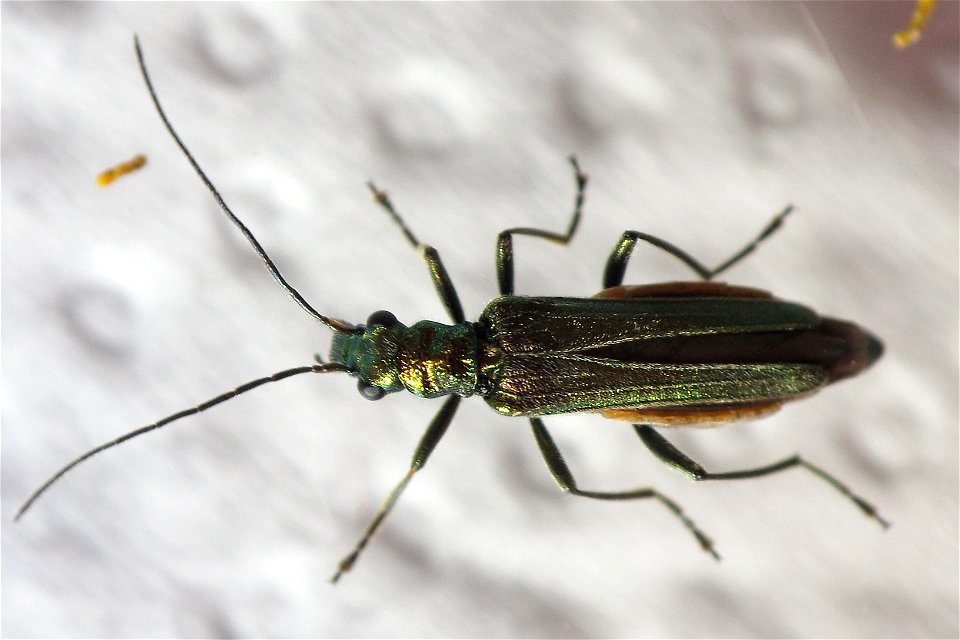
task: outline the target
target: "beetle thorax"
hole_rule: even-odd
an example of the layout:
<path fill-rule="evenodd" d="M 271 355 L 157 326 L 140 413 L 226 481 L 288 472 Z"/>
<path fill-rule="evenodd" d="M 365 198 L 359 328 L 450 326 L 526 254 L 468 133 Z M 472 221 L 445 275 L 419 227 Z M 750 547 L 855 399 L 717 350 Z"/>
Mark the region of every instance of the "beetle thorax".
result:
<path fill-rule="evenodd" d="M 450 326 L 428 321 L 420 321 L 400 334 L 396 352 L 396 364 L 399 380 L 408 391 L 421 397 L 434 397 L 452 394 L 468 396 L 475 392 L 477 383 L 477 335 L 473 324 L 465 323 Z"/>

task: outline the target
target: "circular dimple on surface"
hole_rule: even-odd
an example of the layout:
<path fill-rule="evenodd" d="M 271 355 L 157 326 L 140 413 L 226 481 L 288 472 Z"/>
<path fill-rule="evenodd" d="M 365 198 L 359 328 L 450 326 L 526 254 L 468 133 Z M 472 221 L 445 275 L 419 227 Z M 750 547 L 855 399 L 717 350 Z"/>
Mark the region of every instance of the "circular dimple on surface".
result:
<path fill-rule="evenodd" d="M 591 138 L 604 138 L 624 128 L 642 131 L 655 130 L 658 120 L 670 109 L 671 97 L 668 88 L 661 80 L 658 73 L 627 52 L 604 48 L 592 47 L 579 58 L 584 62 L 565 76 L 559 83 L 559 107 L 579 130 Z"/>
<path fill-rule="evenodd" d="M 230 193 L 230 207 L 248 226 L 271 258 L 276 259 L 289 246 L 296 246 L 307 230 L 303 226 L 311 202 L 309 190 L 299 181 L 268 159 L 257 159 L 240 168 L 228 170 L 225 175 L 231 176 L 224 185 L 224 192 Z M 231 258 L 240 266 L 261 269 L 263 264 L 245 237 L 218 210 L 216 214 L 220 222 L 218 226 L 222 238 L 229 248 Z"/>
<path fill-rule="evenodd" d="M 878 477 L 893 478 L 905 472 L 942 467 L 943 453 L 954 449 L 948 430 L 937 428 L 944 423 L 943 417 L 951 412 L 943 403 L 935 388 L 925 382 L 920 376 L 906 368 L 901 368 L 899 378 L 884 386 L 897 391 L 880 395 L 883 399 L 878 403 L 865 403 L 863 413 L 856 422 L 843 432 L 841 446 Z M 888 369 L 895 370 L 890 362 Z"/>
<path fill-rule="evenodd" d="M 126 355 L 143 343 L 141 318 L 154 314 L 186 288 L 182 268 L 138 243 L 134 242 L 119 246 L 103 246 L 87 254 L 76 267 L 77 277 L 63 284 L 55 304 L 67 329 L 94 350 L 114 355 Z"/>
<path fill-rule="evenodd" d="M 943 55 L 939 56 L 931 56 L 928 62 L 928 74 L 931 79 L 931 83 L 944 98 L 950 101 L 955 108 L 957 103 L 960 102 L 960 77 L 956 72 L 956 67 L 951 64 L 949 55 Z"/>
<path fill-rule="evenodd" d="M 276 72 L 281 56 L 281 41 L 275 29 L 257 7 L 237 4 L 230 13 L 216 12 L 215 17 L 202 22 L 199 34 L 199 49 L 209 65 L 225 79 L 235 83 L 252 82 Z"/>
<path fill-rule="evenodd" d="M 803 44 L 793 39 L 782 39 L 756 44 L 747 48 L 740 54 L 738 94 L 744 112 L 750 120 L 760 124 L 792 124 L 809 119 L 828 98 L 828 93 L 833 87 L 823 62 Z"/>
<path fill-rule="evenodd" d="M 377 82 L 377 94 L 369 98 L 372 124 L 384 143 L 398 151 L 435 155 L 445 154 L 479 136 L 483 127 L 482 98 L 464 79 L 462 70 L 439 66 L 431 62 L 419 59 L 409 61 L 390 73 L 389 80 L 383 83 L 381 77 Z"/>
<path fill-rule="evenodd" d="M 136 317 L 135 306 L 129 296 L 122 290 L 103 282 L 90 281 L 67 289 L 61 298 L 61 310 L 70 330 L 82 340 L 95 348 L 115 354 L 122 354 L 130 351 L 135 331 Z"/>

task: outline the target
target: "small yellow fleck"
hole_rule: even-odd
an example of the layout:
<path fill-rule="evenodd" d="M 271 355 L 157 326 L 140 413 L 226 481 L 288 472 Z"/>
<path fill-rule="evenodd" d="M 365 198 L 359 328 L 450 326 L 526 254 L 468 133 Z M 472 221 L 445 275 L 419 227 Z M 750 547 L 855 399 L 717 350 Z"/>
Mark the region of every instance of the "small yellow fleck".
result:
<path fill-rule="evenodd" d="M 915 9 L 907 29 L 894 34 L 893 39 L 894 45 L 900 49 L 904 49 L 918 41 L 933 9 L 938 0 L 917 0 Z"/>
<path fill-rule="evenodd" d="M 139 154 L 130 160 L 115 166 L 104 171 L 97 176 L 96 181 L 97 185 L 101 187 L 106 187 L 118 178 L 122 176 L 133 172 L 141 168 L 146 164 L 147 160 L 146 156 Z"/>

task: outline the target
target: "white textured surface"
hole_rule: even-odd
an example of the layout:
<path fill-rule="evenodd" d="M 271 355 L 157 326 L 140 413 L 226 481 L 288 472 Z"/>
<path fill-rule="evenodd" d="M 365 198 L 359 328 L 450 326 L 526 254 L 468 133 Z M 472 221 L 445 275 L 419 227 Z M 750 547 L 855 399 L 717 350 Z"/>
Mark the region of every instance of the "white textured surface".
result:
<path fill-rule="evenodd" d="M 958 632 L 957 202 L 957 4 L 944 2 L 918 46 L 899 54 L 888 39 L 907 22 L 912 4 L 293 4 L 2 4 L 3 281 L 2 626 L 3 636 L 956 636 Z M 262 374 L 303 363 L 327 349 L 330 337 L 284 296 L 219 212 L 159 124 L 138 74 L 130 41 L 140 34 L 158 90 L 174 123 L 226 197 L 308 299 L 325 313 L 359 322 L 381 307 L 408 321 L 444 318 L 422 264 L 363 188 L 368 176 L 389 190 L 414 230 L 442 253 L 471 319 L 495 293 L 493 251 L 496 232 L 516 224 L 559 229 L 566 223 L 574 187 L 563 157 L 575 151 L 591 177 L 581 234 L 567 250 L 522 238 L 517 243 L 518 292 L 588 296 L 597 289 L 604 259 L 622 230 L 634 227 L 672 240 L 710 264 L 728 257 L 788 201 L 799 209 L 783 230 L 728 279 L 769 289 L 835 316 L 858 320 L 884 338 L 888 352 L 876 368 L 760 423 L 670 435 L 710 470 L 759 465 L 798 451 L 844 478 L 895 523 L 887 534 L 801 471 L 752 482 L 695 485 L 659 466 L 625 425 L 585 416 L 549 420 L 582 486 L 615 489 L 652 483 L 674 498 L 714 537 L 725 561 L 714 564 L 656 504 L 598 504 L 561 495 L 546 472 L 524 421 L 499 418 L 478 401 L 466 401 L 450 431 L 354 571 L 334 589 L 325 581 L 403 469 L 436 404 L 396 395 L 376 404 L 361 400 L 348 377 L 303 377 L 268 387 L 106 454 L 75 470 L 15 526 L 10 523 L 18 503 L 59 464 L 92 445 Z M 680 264 L 641 248 L 626 278 L 633 283 L 689 277 Z M 139 152 L 149 155 L 148 167 L 102 191 L 92 184 L 97 172 Z"/>

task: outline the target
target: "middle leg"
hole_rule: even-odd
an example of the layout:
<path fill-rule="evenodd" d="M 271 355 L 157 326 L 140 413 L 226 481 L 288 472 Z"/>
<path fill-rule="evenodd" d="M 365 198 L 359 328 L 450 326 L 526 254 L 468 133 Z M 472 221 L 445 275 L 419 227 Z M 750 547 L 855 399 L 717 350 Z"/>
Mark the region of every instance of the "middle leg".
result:
<path fill-rule="evenodd" d="M 498 237 L 496 260 L 499 290 L 501 295 L 513 295 L 514 283 L 513 255 L 512 238 L 513 234 L 533 236 L 564 245 L 569 243 L 576 231 L 579 224 L 586 186 L 588 178 L 581 170 L 574 156 L 570 156 L 569 160 L 574 170 L 577 187 L 574 210 L 566 232 L 562 234 L 541 229 L 531 228 L 512 228 L 501 232 Z"/>
<path fill-rule="evenodd" d="M 673 244 L 648 234 L 636 231 L 625 231 L 608 259 L 603 278 L 603 289 L 614 287 L 622 284 L 627 265 L 638 240 L 642 240 L 667 252 L 680 260 L 694 271 L 704 280 L 710 280 L 735 264 L 754 251 L 760 243 L 780 227 L 784 219 L 794 208 L 789 204 L 782 212 L 775 216 L 771 222 L 748 244 L 714 269 L 709 269 L 694 258 Z"/>
<path fill-rule="evenodd" d="M 720 557 L 714 548 L 712 540 L 698 528 L 677 503 L 653 488 L 643 488 L 617 492 L 604 492 L 585 490 L 579 488 L 562 455 L 540 418 L 530 418 L 533 433 L 541 453 L 551 474 L 561 489 L 574 495 L 601 500 L 625 500 L 653 498 L 663 505 L 681 521 L 686 529 L 694 535 L 702 549 L 719 561 Z"/>

